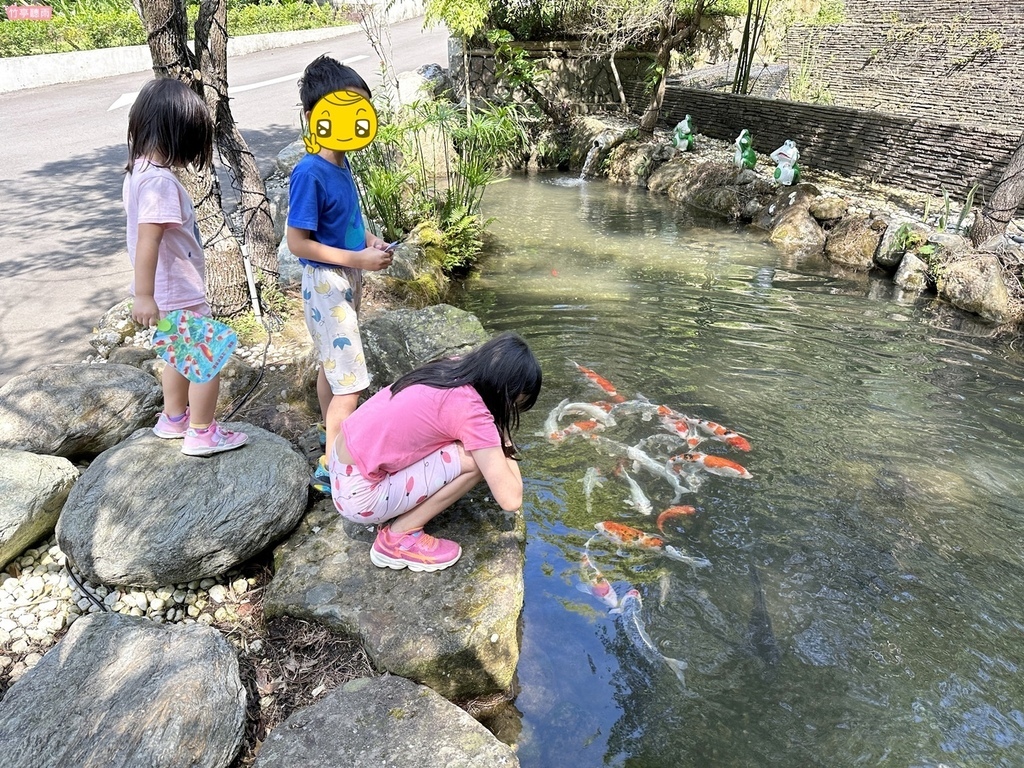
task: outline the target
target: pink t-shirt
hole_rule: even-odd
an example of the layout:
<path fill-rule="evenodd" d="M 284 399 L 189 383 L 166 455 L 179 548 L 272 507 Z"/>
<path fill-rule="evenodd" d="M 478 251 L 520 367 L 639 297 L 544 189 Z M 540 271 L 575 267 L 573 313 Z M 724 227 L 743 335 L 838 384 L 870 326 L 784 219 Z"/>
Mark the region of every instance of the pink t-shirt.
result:
<path fill-rule="evenodd" d="M 186 190 L 169 169 L 155 165 L 144 158 L 138 158 L 133 172 L 126 174 L 123 185 L 123 202 L 127 218 L 127 246 L 129 257 L 133 266 L 135 262 L 139 223 L 171 224 L 164 231 L 159 250 L 154 285 L 154 296 L 158 309 L 163 312 L 192 307 L 205 303 L 204 256 L 193 204 Z M 134 278 L 129 291 L 135 296 Z"/>
<path fill-rule="evenodd" d="M 347 448 L 362 475 L 373 481 L 407 467 L 442 447 L 459 440 L 467 451 L 500 446 L 501 442 L 494 419 L 476 390 L 470 385 L 449 389 L 439 389 L 419 384 L 407 386 L 392 398 L 390 388 L 382 389 L 361 405 L 342 425 Z"/>

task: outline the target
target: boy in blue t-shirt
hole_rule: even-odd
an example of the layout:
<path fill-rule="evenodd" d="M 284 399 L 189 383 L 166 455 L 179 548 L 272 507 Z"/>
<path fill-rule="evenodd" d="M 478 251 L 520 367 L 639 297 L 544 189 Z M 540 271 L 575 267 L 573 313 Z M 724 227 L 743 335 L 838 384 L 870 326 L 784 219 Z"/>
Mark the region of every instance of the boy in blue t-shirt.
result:
<path fill-rule="evenodd" d="M 326 446 L 333 446 L 342 422 L 356 409 L 360 395 L 370 384 L 357 323 L 363 270 L 380 270 L 389 266 L 393 258 L 386 243 L 364 227 L 355 183 L 344 151 L 307 142 L 308 154 L 295 166 L 290 177 L 287 246 L 304 266 L 302 285 L 305 320 L 320 359 L 317 393 L 326 434 Z M 327 56 L 321 56 L 308 65 L 299 84 L 303 114 L 308 125 L 313 108 L 325 97 L 339 91 L 353 92 L 369 99 L 371 92 L 359 73 Z M 321 457 L 311 484 L 323 493 L 331 493 L 326 457 Z M 312 131 L 330 130 L 329 121 L 319 121 Z"/>

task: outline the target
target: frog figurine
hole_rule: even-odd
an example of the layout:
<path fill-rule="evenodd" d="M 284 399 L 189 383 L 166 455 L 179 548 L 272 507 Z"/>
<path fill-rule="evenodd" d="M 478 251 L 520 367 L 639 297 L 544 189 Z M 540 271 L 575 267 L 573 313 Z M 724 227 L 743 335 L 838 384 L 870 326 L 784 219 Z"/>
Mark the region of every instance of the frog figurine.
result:
<path fill-rule="evenodd" d="M 736 150 L 734 156 L 734 165 L 739 168 L 753 169 L 756 163 L 756 154 L 752 148 L 752 136 L 748 129 L 742 129 L 735 142 Z"/>
<path fill-rule="evenodd" d="M 688 113 L 675 127 L 671 141 L 676 150 L 680 152 L 692 151 L 695 146 L 695 137 L 692 130 L 691 121 L 691 117 Z"/>
<path fill-rule="evenodd" d="M 794 141 L 786 140 L 783 145 L 771 153 L 770 157 L 777 165 L 774 174 L 774 178 L 779 184 L 788 186 L 799 183 L 801 170 L 798 164 L 800 154 Z"/>

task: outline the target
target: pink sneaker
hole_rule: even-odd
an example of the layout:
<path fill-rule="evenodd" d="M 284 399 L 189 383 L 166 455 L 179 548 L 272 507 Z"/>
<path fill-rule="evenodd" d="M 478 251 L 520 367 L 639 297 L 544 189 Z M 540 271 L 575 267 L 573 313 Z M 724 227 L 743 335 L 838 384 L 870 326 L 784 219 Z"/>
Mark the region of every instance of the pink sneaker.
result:
<path fill-rule="evenodd" d="M 421 572 L 431 572 L 446 568 L 454 564 L 461 556 L 461 547 L 456 542 L 441 538 L 436 538 L 425 533 L 421 529 L 403 534 L 393 534 L 389 526 L 383 525 L 379 530 L 370 552 L 371 563 L 379 567 L 388 567 L 394 569 L 408 568 L 412 571 Z"/>
<path fill-rule="evenodd" d="M 187 407 L 181 420 L 175 421 L 169 419 L 165 412 L 161 412 L 157 423 L 153 428 L 154 434 L 161 438 L 172 439 L 185 437 L 189 424 L 189 410 Z"/>
<path fill-rule="evenodd" d="M 248 437 L 245 433 L 223 430 L 215 420 L 208 429 L 202 430 L 187 428 L 181 453 L 192 456 L 206 456 L 240 447 L 246 442 Z"/>

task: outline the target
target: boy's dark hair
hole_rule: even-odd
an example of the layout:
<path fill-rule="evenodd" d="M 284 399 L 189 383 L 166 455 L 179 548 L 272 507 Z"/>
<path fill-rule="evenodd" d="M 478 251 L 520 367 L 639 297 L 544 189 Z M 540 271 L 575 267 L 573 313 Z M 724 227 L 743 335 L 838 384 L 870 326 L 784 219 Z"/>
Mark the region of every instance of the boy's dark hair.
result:
<path fill-rule="evenodd" d="M 368 98 L 371 94 L 370 90 L 363 78 L 353 69 L 326 55 L 321 55 L 307 66 L 299 83 L 300 97 L 303 113 L 311 111 L 319 100 L 325 96 L 336 91 L 357 89 L 365 93 Z"/>
<path fill-rule="evenodd" d="M 539 363 L 524 340 L 512 332 L 506 332 L 496 336 L 462 357 L 431 362 L 398 378 L 390 387 L 392 395 L 413 384 L 421 384 L 440 389 L 448 389 L 471 384 L 479 394 L 493 417 L 503 442 L 511 441 L 513 432 L 518 429 L 520 412 L 529 410 L 535 404 L 541 388 L 542 375 Z M 516 450 L 513 446 L 503 447 L 506 456 L 512 456 Z"/>
<path fill-rule="evenodd" d="M 167 166 L 184 166 L 191 164 L 201 169 L 212 166 L 213 152 L 214 122 L 204 101 L 182 81 L 171 78 L 159 78 L 148 82 L 143 86 L 130 109 L 127 136 L 129 155 L 127 170 L 131 172 L 137 159 L 143 156 L 161 155 Z"/>

